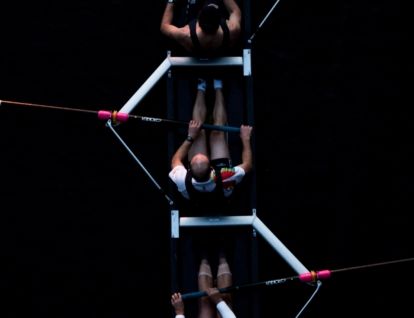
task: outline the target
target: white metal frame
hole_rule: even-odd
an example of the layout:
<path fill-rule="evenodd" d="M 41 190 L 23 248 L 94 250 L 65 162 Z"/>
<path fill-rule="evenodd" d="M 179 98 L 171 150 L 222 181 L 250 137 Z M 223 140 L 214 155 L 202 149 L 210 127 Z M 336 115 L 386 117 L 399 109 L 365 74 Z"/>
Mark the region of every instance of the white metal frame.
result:
<path fill-rule="evenodd" d="M 171 210 L 171 238 L 179 238 L 180 234 L 179 227 L 208 227 L 231 226 L 252 226 L 271 246 L 292 268 L 298 275 L 310 272 L 271 231 L 257 216 L 254 208 L 251 216 L 190 217 L 179 217 L 179 210 Z M 251 54 L 250 49 L 244 49 L 242 57 L 235 56 L 210 59 L 205 59 L 190 57 L 173 57 L 169 55 L 167 57 L 119 111 L 122 113 L 131 113 L 134 109 L 154 86 L 167 72 L 172 67 L 189 67 L 236 66 L 242 66 L 244 76 L 251 76 Z"/>
<path fill-rule="evenodd" d="M 233 226 L 252 226 L 294 270 L 298 275 L 310 272 L 270 230 L 257 216 L 255 210 L 253 210 L 253 214 L 249 216 L 225 216 L 203 217 L 179 217 L 179 210 L 171 210 L 171 238 L 180 238 L 180 227 L 210 227 Z"/>
<path fill-rule="evenodd" d="M 208 59 L 189 57 L 176 57 L 168 56 L 149 77 L 119 111 L 122 113 L 131 113 L 134 109 L 154 86 L 166 73 L 171 67 L 194 67 L 231 66 L 242 66 L 244 76 L 251 76 L 251 58 L 250 49 L 243 49 L 243 57 L 235 56 L 223 57 Z"/>

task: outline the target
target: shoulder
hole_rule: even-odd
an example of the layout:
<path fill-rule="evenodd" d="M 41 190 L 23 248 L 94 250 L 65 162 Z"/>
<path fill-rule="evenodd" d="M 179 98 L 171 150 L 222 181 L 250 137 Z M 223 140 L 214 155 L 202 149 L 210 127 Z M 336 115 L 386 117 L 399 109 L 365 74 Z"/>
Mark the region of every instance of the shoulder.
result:
<path fill-rule="evenodd" d="M 189 196 L 186 189 L 186 180 L 187 170 L 184 166 L 180 165 L 178 165 L 171 170 L 169 174 L 169 178 L 173 181 L 176 186 L 178 190 L 185 198 L 189 199 Z"/>
<path fill-rule="evenodd" d="M 235 172 L 235 176 L 239 176 L 243 177 L 246 173 L 244 169 L 240 166 L 242 165 L 237 165 L 239 166 L 235 166 L 234 169 Z"/>
<path fill-rule="evenodd" d="M 188 24 L 184 26 L 179 28 L 175 28 L 175 29 L 172 36 L 173 36 L 174 39 L 186 49 L 189 50 L 191 50 L 193 46 L 192 43 L 190 29 L 189 25 Z"/>
<path fill-rule="evenodd" d="M 187 173 L 187 169 L 182 165 L 176 165 L 169 173 L 169 177 L 175 182 L 177 182 L 179 180 L 185 180 L 186 175 Z"/>

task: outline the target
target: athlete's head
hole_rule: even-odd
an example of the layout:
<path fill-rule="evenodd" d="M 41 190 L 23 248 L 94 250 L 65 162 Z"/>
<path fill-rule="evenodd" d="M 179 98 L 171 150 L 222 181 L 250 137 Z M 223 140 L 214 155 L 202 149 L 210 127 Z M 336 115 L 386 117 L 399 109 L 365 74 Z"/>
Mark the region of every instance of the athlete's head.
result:
<path fill-rule="evenodd" d="M 199 182 L 204 182 L 209 180 L 211 171 L 210 164 L 208 157 L 202 154 L 197 154 L 191 159 L 190 166 L 191 171 L 194 179 Z"/>
<path fill-rule="evenodd" d="M 220 10 L 218 5 L 213 3 L 212 3 L 205 5 L 201 10 L 198 17 L 198 20 L 200 27 L 205 33 L 210 34 L 214 34 L 217 30 L 219 26 L 220 22 L 221 16 Z"/>

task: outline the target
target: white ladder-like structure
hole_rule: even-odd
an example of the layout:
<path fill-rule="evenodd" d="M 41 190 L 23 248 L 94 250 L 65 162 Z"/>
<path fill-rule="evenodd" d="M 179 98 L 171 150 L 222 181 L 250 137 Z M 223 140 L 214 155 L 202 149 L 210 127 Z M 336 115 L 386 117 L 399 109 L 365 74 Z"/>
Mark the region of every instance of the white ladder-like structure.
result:
<path fill-rule="evenodd" d="M 177 282 L 175 278 L 177 271 L 177 263 L 176 244 L 180 237 L 180 228 L 207 227 L 250 227 L 252 230 L 252 238 L 256 241 L 258 233 L 275 250 L 298 275 L 304 274 L 310 272 L 299 260 L 277 237 L 260 219 L 256 213 L 255 200 L 255 186 L 250 189 L 251 202 L 250 215 L 226 216 L 204 216 L 196 217 L 180 216 L 180 211 L 175 205 L 173 201 L 166 195 L 171 207 L 170 211 L 171 237 L 171 279 L 172 290 L 177 290 Z M 171 70 L 175 68 L 208 68 L 217 67 L 224 68 L 233 67 L 242 68 L 242 73 L 244 77 L 246 85 L 246 106 L 247 119 L 251 125 L 254 121 L 253 110 L 253 96 L 252 73 L 251 52 L 251 48 L 244 48 L 241 56 L 225 56 L 217 58 L 205 59 L 192 57 L 178 56 L 172 56 L 170 51 L 165 59 L 131 97 L 119 111 L 119 113 L 123 113 L 130 114 L 141 101 L 162 78 L 168 74 L 168 80 L 171 82 L 166 86 L 171 88 L 172 77 Z M 117 137 L 124 145 L 139 164 L 144 168 L 143 166 L 122 140 L 113 128 L 108 120 L 108 125 Z M 252 278 L 257 280 L 257 262 L 253 260 L 253 271 Z M 250 317 L 258 318 L 257 300 L 255 307 Z M 174 107 L 173 103 L 169 103 L 168 110 L 170 116 L 172 116 Z M 244 0 L 245 13 L 246 7 L 250 8 L 250 0 Z M 161 189 L 154 179 L 150 176 L 155 185 Z M 169 151 L 173 151 L 172 147 L 170 142 Z M 245 23 L 247 29 L 250 27 L 249 23 Z M 255 177 L 252 178 L 253 185 L 255 185 Z M 250 20 L 245 17 L 246 21 Z M 249 29 L 247 33 L 251 33 Z"/>

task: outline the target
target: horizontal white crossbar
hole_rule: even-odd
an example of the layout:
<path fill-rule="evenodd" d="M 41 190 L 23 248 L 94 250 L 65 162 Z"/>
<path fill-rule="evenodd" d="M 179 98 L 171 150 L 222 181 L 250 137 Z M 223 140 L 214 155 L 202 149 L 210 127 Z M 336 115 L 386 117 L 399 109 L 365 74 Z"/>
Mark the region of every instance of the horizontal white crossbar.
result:
<path fill-rule="evenodd" d="M 248 60 L 243 65 L 243 57 L 239 56 L 225 57 L 206 59 L 190 57 L 174 57 L 168 56 L 132 96 L 118 112 L 130 114 L 134 109 L 155 85 L 166 73 L 171 67 L 201 67 L 224 66 L 243 66 L 244 75 L 251 75 L 250 66 L 250 61 L 247 57 L 246 53 L 244 53 L 244 58 Z"/>
<path fill-rule="evenodd" d="M 219 217 L 180 217 L 180 227 L 200 227 L 204 226 L 208 227 L 217 226 L 235 226 L 248 225 L 252 225 L 254 216 L 223 216 Z"/>
<path fill-rule="evenodd" d="M 238 56 L 233 56 L 231 57 L 225 57 L 205 59 L 201 58 L 187 57 L 170 57 L 168 58 L 172 66 L 192 66 L 190 67 L 199 66 L 209 66 L 207 67 L 216 66 L 243 66 L 243 58 Z"/>

